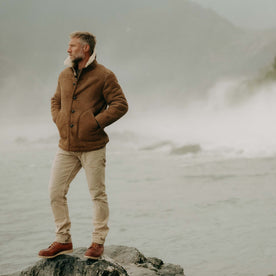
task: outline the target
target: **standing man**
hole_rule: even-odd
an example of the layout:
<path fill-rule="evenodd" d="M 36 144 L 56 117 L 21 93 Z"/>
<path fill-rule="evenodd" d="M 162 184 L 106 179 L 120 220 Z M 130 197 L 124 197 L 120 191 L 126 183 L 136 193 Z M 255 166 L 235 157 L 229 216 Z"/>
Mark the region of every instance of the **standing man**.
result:
<path fill-rule="evenodd" d="M 53 165 L 49 187 L 51 204 L 56 226 L 56 239 L 48 248 L 40 251 L 38 255 L 43 258 L 53 258 L 61 254 L 73 252 L 73 247 L 70 232 L 71 223 L 69 216 L 66 196 L 71 182 L 81 168 L 84 168 L 90 193 L 93 203 L 93 224 L 92 243 L 85 253 L 86 258 L 99 259 L 103 253 L 105 239 L 109 230 L 108 223 L 109 211 L 107 197 L 105 190 L 105 161 L 106 145 L 109 140 L 104 128 L 116 121 L 128 111 L 128 104 L 114 73 L 97 62 L 95 48 L 96 41 L 95 36 L 87 32 L 76 32 L 71 34 L 68 50 L 69 57 L 65 61 L 66 69 L 62 71 L 59 77 L 56 92 L 51 100 L 51 115 L 60 133 L 59 147 Z"/>

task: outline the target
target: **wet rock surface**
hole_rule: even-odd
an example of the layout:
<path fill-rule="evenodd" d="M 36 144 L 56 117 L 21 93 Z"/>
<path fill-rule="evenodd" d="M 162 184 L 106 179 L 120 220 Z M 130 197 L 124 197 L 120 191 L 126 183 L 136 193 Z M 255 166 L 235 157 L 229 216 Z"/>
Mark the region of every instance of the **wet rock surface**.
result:
<path fill-rule="evenodd" d="M 160 259 L 152 257 L 146 258 L 143 254 L 133 247 L 111 245 L 105 247 L 105 252 L 103 258 L 99 260 L 92 260 L 84 258 L 84 254 L 87 248 L 78 248 L 74 250 L 74 253 L 66 255 L 60 255 L 53 259 L 43 259 L 39 261 L 34 265 L 23 270 L 23 271 L 7 275 L 5 276 L 79 276 L 83 275 L 108 276 L 122 276 L 126 275 L 145 276 L 157 275 L 166 276 L 178 276 L 185 275 L 182 266 L 171 264 L 166 264 Z"/>

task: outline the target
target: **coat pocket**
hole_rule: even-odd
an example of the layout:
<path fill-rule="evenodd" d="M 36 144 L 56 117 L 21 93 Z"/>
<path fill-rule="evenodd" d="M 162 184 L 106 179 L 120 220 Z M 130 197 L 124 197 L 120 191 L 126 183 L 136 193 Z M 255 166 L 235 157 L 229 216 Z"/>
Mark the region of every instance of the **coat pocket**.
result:
<path fill-rule="evenodd" d="M 99 131 L 99 127 L 97 122 L 92 111 L 93 110 L 88 110 L 86 111 L 80 115 L 78 127 L 78 136 L 80 140 L 88 141 L 92 141 L 97 140 L 98 133 Z"/>
<path fill-rule="evenodd" d="M 61 138 L 66 138 L 67 136 L 67 129 L 66 125 L 67 127 L 65 114 L 61 111 L 60 110 L 56 118 L 56 124 Z"/>

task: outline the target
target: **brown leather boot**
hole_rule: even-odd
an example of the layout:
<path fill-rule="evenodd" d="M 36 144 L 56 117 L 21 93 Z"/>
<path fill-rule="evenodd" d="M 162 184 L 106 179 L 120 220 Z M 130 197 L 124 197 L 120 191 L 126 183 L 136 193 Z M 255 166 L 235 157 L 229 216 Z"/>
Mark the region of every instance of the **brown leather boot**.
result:
<path fill-rule="evenodd" d="M 101 258 L 102 255 L 104 251 L 104 246 L 102 244 L 92 243 L 90 247 L 86 251 L 84 256 L 87 258 L 92 259 L 97 259 Z"/>
<path fill-rule="evenodd" d="M 60 243 L 55 241 L 46 249 L 41 250 L 38 254 L 39 257 L 42 258 L 53 258 L 59 255 L 73 252 L 73 248 L 72 243 Z"/>

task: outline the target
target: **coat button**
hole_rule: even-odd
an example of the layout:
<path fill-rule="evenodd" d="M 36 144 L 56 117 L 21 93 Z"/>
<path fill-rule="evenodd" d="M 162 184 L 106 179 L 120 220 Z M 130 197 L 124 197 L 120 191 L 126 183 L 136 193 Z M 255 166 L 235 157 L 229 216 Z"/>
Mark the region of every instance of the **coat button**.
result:
<path fill-rule="evenodd" d="M 72 124 L 70 126 L 72 129 L 74 125 Z"/>
<path fill-rule="evenodd" d="M 74 87 L 76 84 L 77 83 L 73 83 Z"/>
<path fill-rule="evenodd" d="M 71 110 L 71 113 L 75 113 L 75 110 Z"/>
<path fill-rule="evenodd" d="M 77 98 L 77 96 L 73 96 L 73 100 L 76 100 Z"/>

